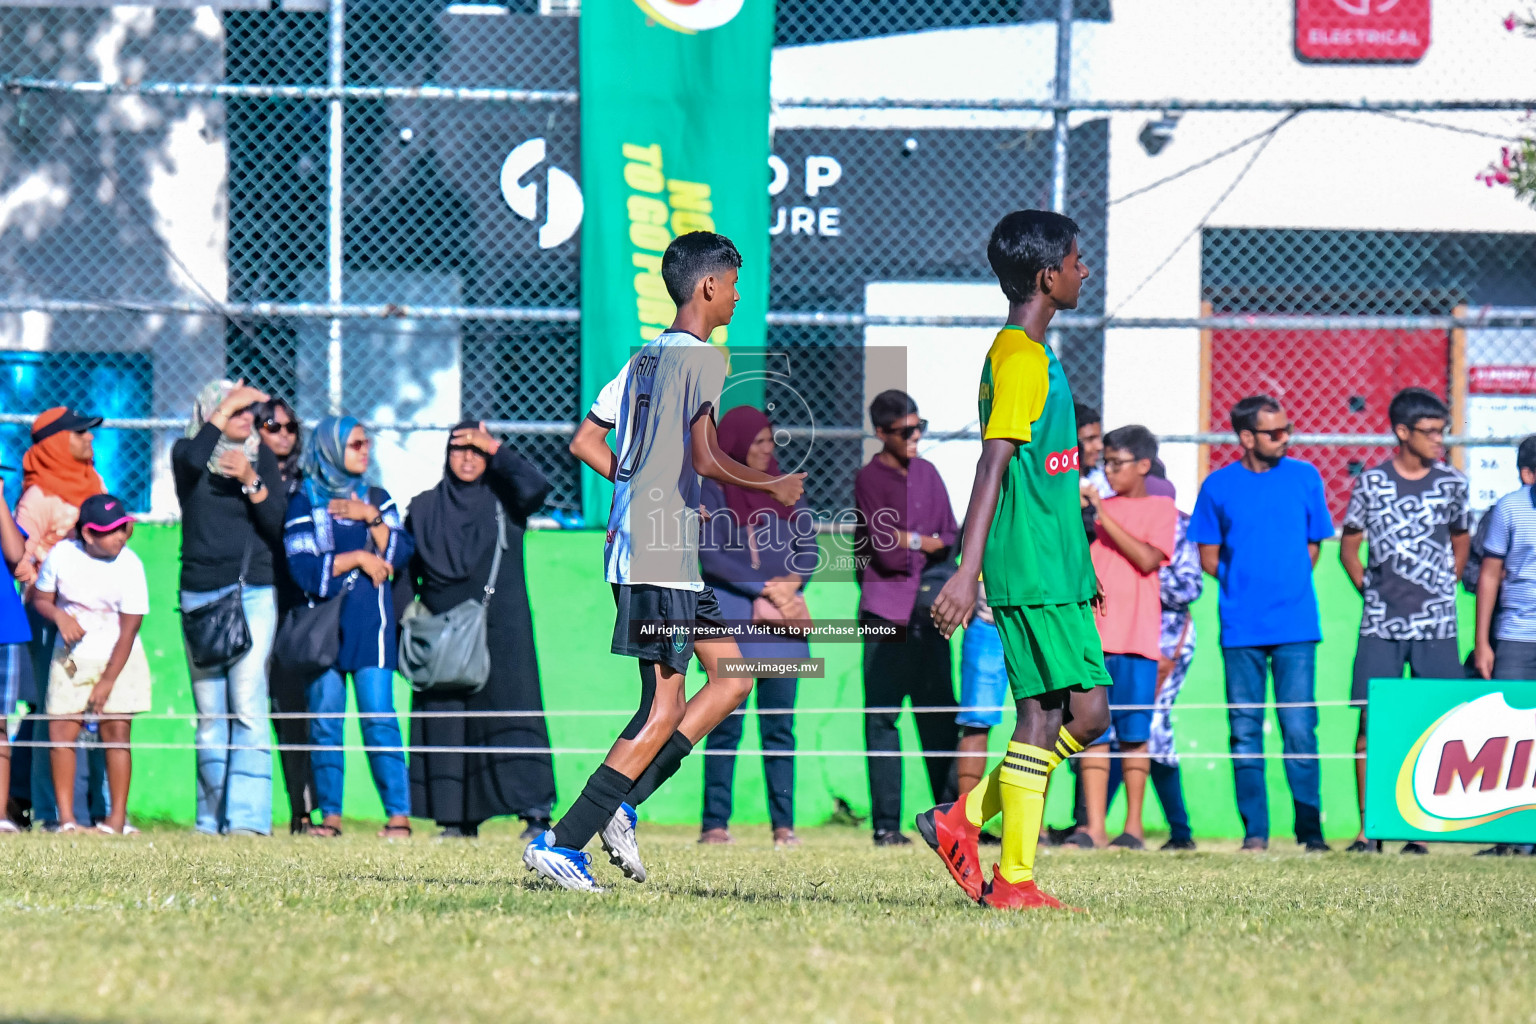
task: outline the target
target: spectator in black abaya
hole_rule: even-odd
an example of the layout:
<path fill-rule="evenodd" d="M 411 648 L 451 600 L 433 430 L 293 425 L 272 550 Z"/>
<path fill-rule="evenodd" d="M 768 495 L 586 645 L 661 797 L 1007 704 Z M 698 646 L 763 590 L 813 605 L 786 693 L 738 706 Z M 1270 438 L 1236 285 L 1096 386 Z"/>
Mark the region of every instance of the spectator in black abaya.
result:
<path fill-rule="evenodd" d="M 275 397 L 254 407 L 256 423 L 262 444 L 276 456 L 283 487 L 281 501 L 284 508 L 302 484 L 300 422 L 291 406 L 283 398 Z M 316 806 L 311 775 L 309 751 L 303 749 L 280 749 L 280 758 L 290 809 L 290 834 L 306 833 L 313 825 L 312 813 Z M 307 712 L 306 680 L 293 675 L 274 660 L 270 667 L 269 692 L 272 711 L 278 715 Z M 279 623 L 294 606 L 305 603 L 305 596 L 290 574 L 285 557 L 279 557 L 275 563 L 278 618 Z M 274 717 L 273 726 L 280 748 L 304 747 L 309 743 L 308 720 L 303 718 Z"/>
<path fill-rule="evenodd" d="M 506 542 L 487 616 L 487 635 L 491 666 L 490 680 L 478 693 L 462 698 L 415 694 L 412 707 L 415 712 L 532 712 L 506 717 L 416 717 L 412 718 L 410 771 L 413 816 L 435 819 L 443 837 L 474 836 L 483 822 L 497 816 L 518 815 L 528 824 L 525 836 L 546 830 L 556 794 L 550 753 L 433 753 L 430 747 L 549 748 L 522 553 L 528 516 L 540 507 L 551 486 L 539 468 L 471 421 L 452 430 L 443 481 L 412 500 L 405 525 L 418 544 L 406 582 L 431 614 L 443 613 L 466 600 L 481 600 L 490 573 L 498 534 L 497 509 L 503 510 Z"/>

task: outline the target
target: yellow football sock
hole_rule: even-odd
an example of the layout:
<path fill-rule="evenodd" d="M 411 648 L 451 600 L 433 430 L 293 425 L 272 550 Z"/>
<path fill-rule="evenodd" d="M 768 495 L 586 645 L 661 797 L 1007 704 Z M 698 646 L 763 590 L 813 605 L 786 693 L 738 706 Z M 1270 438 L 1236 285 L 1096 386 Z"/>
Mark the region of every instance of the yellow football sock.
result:
<path fill-rule="evenodd" d="M 968 819 L 973 826 L 979 828 L 1002 811 L 1002 799 L 998 786 L 999 774 L 1004 766 L 1001 762 L 987 773 L 965 797 L 965 811 Z M 1054 750 L 1044 754 L 1048 763 L 1047 772 L 1053 771 L 1066 757 L 1083 749 L 1063 728 Z M 1010 751 L 1016 746 L 1024 746 L 1010 743 Z M 1027 748 L 1035 751 L 1040 748 Z M 1066 754 L 1061 753 L 1063 749 L 1067 750 Z"/>
<path fill-rule="evenodd" d="M 1064 761 L 1074 754 L 1079 753 L 1084 749 L 1068 731 L 1064 725 L 1060 731 L 1054 750 L 1059 762 Z"/>
<path fill-rule="evenodd" d="M 965 797 L 965 810 L 968 821 L 975 827 L 979 828 L 1002 810 L 998 788 L 998 776 L 1002 766 L 1001 762 L 987 773 Z"/>
<path fill-rule="evenodd" d="M 1031 880 L 1043 815 L 1045 793 L 1053 756 L 1052 751 L 1012 741 L 998 775 L 998 788 L 1003 815 L 1003 832 L 999 874 L 1007 882 L 1016 884 Z"/>

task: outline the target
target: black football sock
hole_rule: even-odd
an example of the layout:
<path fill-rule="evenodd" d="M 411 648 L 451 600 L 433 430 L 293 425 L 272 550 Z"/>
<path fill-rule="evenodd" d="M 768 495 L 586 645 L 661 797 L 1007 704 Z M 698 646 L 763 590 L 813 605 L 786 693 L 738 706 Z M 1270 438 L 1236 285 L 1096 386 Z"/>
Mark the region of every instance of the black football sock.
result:
<path fill-rule="evenodd" d="M 648 767 L 642 772 L 625 798 L 628 803 L 637 807 L 676 773 L 682 762 L 693 750 L 693 743 L 679 731 L 675 731 L 667 741 Z"/>
<path fill-rule="evenodd" d="M 597 768 L 570 809 L 554 826 L 555 845 L 580 851 L 604 827 L 623 801 L 634 783 L 626 776 L 605 764 Z"/>

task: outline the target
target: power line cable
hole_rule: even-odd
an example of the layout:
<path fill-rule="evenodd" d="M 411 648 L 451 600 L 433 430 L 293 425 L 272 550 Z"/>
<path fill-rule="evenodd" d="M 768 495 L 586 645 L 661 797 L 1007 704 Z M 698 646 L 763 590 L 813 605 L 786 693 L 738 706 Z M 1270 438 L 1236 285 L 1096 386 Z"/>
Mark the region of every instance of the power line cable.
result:
<path fill-rule="evenodd" d="M 1385 110 L 1372 110 L 1367 112 L 1379 116 L 1412 124 L 1435 128 L 1455 133 L 1488 139 L 1507 143 L 1520 141 L 1517 136 L 1500 134 L 1446 123 Z"/>
<path fill-rule="evenodd" d="M 1301 112 L 1293 110 L 1268 130 L 1262 140 L 1234 179 L 1216 199 L 1190 231 L 1186 233 L 1169 253 L 1107 316 L 1112 318 L 1143 290 L 1207 224 L 1217 210 L 1242 182 L 1281 128 Z"/>
<path fill-rule="evenodd" d="M 1295 115 L 1294 111 L 1273 125 L 1176 172 L 1163 178 L 1109 201 L 1106 205 L 1113 206 L 1152 191 L 1162 186 L 1166 185 L 1269 136 L 1286 120 Z"/>

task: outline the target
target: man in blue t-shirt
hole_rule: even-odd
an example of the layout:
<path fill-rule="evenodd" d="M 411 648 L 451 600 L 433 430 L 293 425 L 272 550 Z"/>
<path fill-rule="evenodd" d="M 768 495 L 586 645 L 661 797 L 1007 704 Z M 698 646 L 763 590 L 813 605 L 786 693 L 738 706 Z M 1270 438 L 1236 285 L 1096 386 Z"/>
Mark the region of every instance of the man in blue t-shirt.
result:
<path fill-rule="evenodd" d="M 1228 711 L 1237 802 L 1245 827 L 1244 851 L 1267 850 L 1269 825 L 1263 754 L 1263 730 L 1267 675 L 1273 672 L 1277 704 L 1311 704 L 1315 699 L 1315 650 L 1322 633 L 1312 575 L 1323 542 L 1334 534 L 1320 473 L 1309 463 L 1285 457 L 1293 429 L 1279 402 L 1266 394 L 1243 398 L 1230 412 L 1231 425 L 1244 452 L 1240 461 L 1208 475 L 1201 489 L 1187 535 L 1200 547 L 1202 568 L 1220 582 L 1219 611 L 1228 703 L 1242 706 Z M 1327 851 L 1320 828 L 1320 770 L 1315 758 L 1286 758 L 1285 771 L 1294 802 L 1296 839 L 1310 851 Z M 1315 755 L 1318 750 L 1315 706 L 1276 708 L 1286 755 Z"/>

